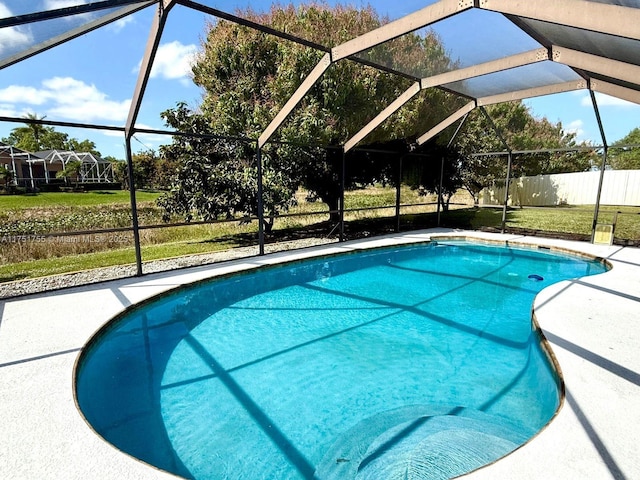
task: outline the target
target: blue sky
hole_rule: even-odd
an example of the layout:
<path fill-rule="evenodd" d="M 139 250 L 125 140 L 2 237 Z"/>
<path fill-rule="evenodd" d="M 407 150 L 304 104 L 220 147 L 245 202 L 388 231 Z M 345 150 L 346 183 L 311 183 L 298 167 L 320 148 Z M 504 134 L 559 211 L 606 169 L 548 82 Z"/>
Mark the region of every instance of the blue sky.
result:
<path fill-rule="evenodd" d="M 147 9 L 138 13 L 0 71 L 0 115 L 21 117 L 27 113 L 35 113 L 50 120 L 69 121 L 122 126 L 126 120 L 154 10 Z M 159 114 L 182 100 L 194 107 L 199 103 L 202 93 L 189 79 L 189 64 L 204 32 L 206 17 L 202 14 L 177 5 L 172 12 L 160 45 L 158 56 L 138 120 L 138 125 L 153 128 L 164 128 Z M 495 13 L 471 11 L 436 24 L 435 30 L 443 41 L 449 54 L 464 66 L 474 61 L 484 61 L 538 47 L 531 39 L 517 31 L 509 21 L 488 22 Z M 534 115 L 562 123 L 565 130 L 577 132 L 578 139 L 598 144 L 602 143 L 588 91 L 579 91 L 525 101 Z M 640 127 L 640 106 L 602 95 L 597 96 L 609 143 L 620 139 L 635 127 Z M 123 135 L 90 130 L 57 128 L 73 137 L 93 140 L 102 154 L 124 159 Z M 54 8 L 85 3 L 89 0 L 0 0 L 0 18 L 23 12 L 25 4 Z M 371 0 L 371 6 L 393 19 L 425 6 L 425 0 L 407 0 L 399 1 Z M 36 35 L 27 27 L 0 30 L 0 57 L 4 47 Z M 216 8 L 231 11 L 237 7 L 266 8 L 271 2 L 257 1 L 222 1 L 200 0 Z M 157 147 L 169 137 L 138 134 L 133 144 L 134 150 Z M 16 125 L 4 123 L 0 125 L 0 137 L 7 136 Z M 367 2 L 350 2 L 359 5 Z M 504 38 L 512 39 L 505 44 Z"/>

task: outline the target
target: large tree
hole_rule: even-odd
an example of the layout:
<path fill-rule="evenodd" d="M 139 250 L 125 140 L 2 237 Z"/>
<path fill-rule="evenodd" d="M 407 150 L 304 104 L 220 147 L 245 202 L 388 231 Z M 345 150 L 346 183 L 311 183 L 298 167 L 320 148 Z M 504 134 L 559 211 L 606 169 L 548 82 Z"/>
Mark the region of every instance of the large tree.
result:
<path fill-rule="evenodd" d="M 613 148 L 609 149 L 609 162 L 612 168 L 619 170 L 628 169 L 640 169 L 640 128 L 634 128 L 631 132 L 621 139 L 615 142 L 612 146 L 631 146 L 635 145 L 635 147 L 617 148 Z"/>
<path fill-rule="evenodd" d="M 255 138 L 260 135 L 322 57 L 322 52 L 226 21 L 209 24 L 205 40 L 193 66 L 194 82 L 204 89 L 203 101 L 196 112 L 181 105 L 162 114 L 167 124 L 183 131 Z M 339 148 L 296 147 L 292 144 L 316 144 L 339 147 L 411 85 L 411 81 L 349 60 L 342 60 L 329 68 L 277 132 L 277 138 L 290 143 L 268 145 L 264 150 L 265 207 L 269 215 L 287 207 L 298 185 L 305 186 L 334 211 L 338 208 L 342 154 Z M 227 142 L 175 137 L 173 146 L 163 149 L 162 154 L 177 156 L 186 170 L 178 177 L 171 194 L 162 201 L 168 209 L 208 216 L 213 212 L 254 214 L 256 205 L 255 188 L 255 149 L 237 144 L 231 149 Z M 267 13 L 243 12 L 245 18 L 329 47 L 337 45 L 382 25 L 386 20 L 369 7 L 361 9 L 343 6 L 329 7 L 323 3 L 301 6 L 274 6 Z M 407 66 L 425 76 L 449 69 L 453 66 L 435 33 L 410 34 L 365 53 L 367 60 L 383 61 L 396 67 Z M 426 131 L 446 116 L 447 105 L 455 101 L 454 97 L 440 90 L 431 89 L 419 95 L 364 141 L 368 144 L 398 139 L 410 139 Z M 378 180 L 384 173 L 372 170 L 346 179 L 347 188 Z M 231 202 L 232 208 L 216 206 L 220 202 Z M 233 187 L 243 195 L 225 194 Z M 212 178 L 226 173 L 227 181 Z M 356 162 L 357 156 L 350 155 L 346 162 Z M 195 176 L 201 179 L 199 185 L 194 183 Z"/>
<path fill-rule="evenodd" d="M 81 141 L 75 138 L 69 138 L 69 134 L 58 131 L 53 127 L 31 122 L 43 120 L 46 117 L 39 117 L 35 114 L 28 114 L 23 117 L 29 121 L 24 126 L 13 128 L 7 138 L 1 138 L 3 143 L 16 147 L 28 152 L 36 152 L 46 150 L 73 150 L 79 152 L 88 152 L 100 157 L 100 152 L 97 150 L 94 142 L 87 139 Z"/>
<path fill-rule="evenodd" d="M 526 151 L 581 148 L 588 145 L 576 142 L 576 133 L 566 132 L 560 122 L 555 124 L 544 118 L 537 118 L 524 103 L 519 101 L 503 103 L 485 108 L 490 119 L 479 111 L 475 111 L 457 138 L 456 145 L 463 154 L 461 175 L 465 187 L 475 199 L 481 190 L 495 180 L 505 179 L 507 168 L 507 157 L 503 155 L 489 156 L 473 156 L 477 153 L 504 152 L 508 148 L 513 151 Z M 592 167 L 595 154 L 589 151 L 575 151 L 571 152 L 542 152 L 514 155 L 511 177 L 532 176 L 545 174 L 587 171 Z"/>

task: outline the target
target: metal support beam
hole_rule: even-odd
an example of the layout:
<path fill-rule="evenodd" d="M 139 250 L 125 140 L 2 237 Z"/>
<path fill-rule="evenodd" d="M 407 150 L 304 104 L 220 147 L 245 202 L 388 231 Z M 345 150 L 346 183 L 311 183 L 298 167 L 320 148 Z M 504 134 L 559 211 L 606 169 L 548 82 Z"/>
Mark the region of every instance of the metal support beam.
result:
<path fill-rule="evenodd" d="M 340 220 L 340 236 L 339 238 L 340 242 L 345 241 L 344 227 L 345 199 L 346 175 L 346 153 L 343 148 L 342 152 L 341 169 L 341 173 L 340 208 L 339 212 Z"/>
<path fill-rule="evenodd" d="M 469 116 L 468 112 L 467 114 L 465 114 L 449 141 L 447 145 L 447 149 L 450 149 L 454 143 L 459 133 L 466 122 Z"/>
<path fill-rule="evenodd" d="M 552 48 L 552 57 L 553 61 L 578 69 L 638 85 L 640 85 L 640 66 L 596 55 L 586 53 L 566 48 L 554 46 Z"/>
<path fill-rule="evenodd" d="M 455 141 L 460 131 L 461 131 L 469 116 L 469 113 L 466 113 L 456 128 L 455 132 L 451 137 L 447 145 L 447 151 L 451 148 Z M 442 159 L 440 181 L 439 187 L 442 192 L 444 177 L 444 165 L 445 159 L 443 155 Z M 441 225 L 441 219 L 440 204 L 438 204 L 437 225 L 439 228 Z"/>
<path fill-rule="evenodd" d="M 589 91 L 592 102 L 593 108 L 594 108 L 594 112 L 601 136 L 605 151 L 608 147 L 608 146 L 601 116 L 599 110 L 596 98 L 594 92 L 590 89 Z"/>
<path fill-rule="evenodd" d="M 311 89 L 332 63 L 331 59 L 331 55 L 327 52 L 313 70 L 309 74 L 272 121 L 260 136 L 258 142 L 258 147 L 262 149 L 279 127 L 307 93 Z"/>
<path fill-rule="evenodd" d="M 571 81 L 553 85 L 538 87 L 516 91 L 490 96 L 484 97 L 477 99 L 478 106 L 491 105 L 511 101 L 519 100 L 541 96 L 578 90 L 585 89 L 587 88 L 587 82 L 583 80 Z"/>
<path fill-rule="evenodd" d="M 480 109 L 483 114 L 507 151 L 508 158 L 507 171 L 505 182 L 505 193 L 502 216 L 501 227 L 501 233 L 505 234 L 507 211 L 512 167 L 513 153 L 502 132 L 487 112 L 484 106 L 480 106 Z"/>
<path fill-rule="evenodd" d="M 133 129 L 135 125 L 142 101 L 151 72 L 156 53 L 158 49 L 162 34 L 169 12 L 176 2 L 176 0 L 161 0 L 158 4 L 157 14 L 154 18 L 150 31 L 138 78 L 125 127 L 125 138 L 131 138 L 134 133 Z"/>
<path fill-rule="evenodd" d="M 605 147 L 604 152 L 603 150 L 602 160 L 600 168 L 600 173 L 597 194 L 595 206 L 594 211 L 594 216 L 592 224 L 592 229 L 591 240 L 592 244 L 595 240 L 596 228 L 598 221 L 600 207 L 601 197 L 602 190 L 604 181 L 604 176 L 607 162 L 608 152 L 608 148 Z"/>
<path fill-rule="evenodd" d="M 421 89 L 420 83 L 417 82 L 412 85 L 392 103 L 381 112 L 370 122 L 350 139 L 345 143 L 344 148 L 346 152 L 350 151 L 354 147 L 369 134 L 385 121 L 389 117 L 403 106 L 415 96 Z"/>
<path fill-rule="evenodd" d="M 594 209 L 594 218 L 592 224 L 592 229 L 591 242 L 593 242 L 595 238 L 596 230 L 599 214 L 600 204 L 605 172 L 608 153 L 608 146 L 596 98 L 594 92 L 590 89 L 590 94 L 595 114 L 602 138 L 604 147 L 599 179 L 596 201 Z"/>
<path fill-rule="evenodd" d="M 443 197 L 442 193 L 444 178 L 444 174 L 445 156 L 443 155 L 441 159 L 441 168 L 439 182 L 438 200 L 437 209 L 437 226 L 440 227 L 441 223 L 441 205 L 443 202 Z"/>
<path fill-rule="evenodd" d="M 464 106 L 446 119 L 434 127 L 416 140 L 417 144 L 422 145 L 442 131 L 466 115 L 470 112 L 476 107 L 476 101 L 471 101 Z"/>
<path fill-rule="evenodd" d="M 114 12 L 101 16 L 95 20 L 37 44 L 12 56 L 5 58 L 0 61 L 0 69 L 2 69 L 26 59 L 78 37 L 105 25 L 118 20 L 145 8 L 155 2 L 150 1 L 148 2 L 126 6 Z"/>
<path fill-rule="evenodd" d="M 337 46 L 332 49 L 332 58 L 334 62 L 351 56 L 406 34 L 424 27 L 473 7 L 474 0 L 441 0 L 435 3 L 403 17 Z"/>
<path fill-rule="evenodd" d="M 635 90 L 599 80 L 591 80 L 590 83 L 591 90 L 625 100 L 633 103 L 640 104 L 640 90 Z"/>
<path fill-rule="evenodd" d="M 424 78 L 420 81 L 423 89 L 442 85 L 467 79 L 511 69 L 548 60 L 550 59 L 550 53 L 548 49 L 544 48 L 538 48 L 530 51 L 483 63 Z"/>
<path fill-rule="evenodd" d="M 506 227 L 506 223 L 508 204 L 509 192 L 511 175 L 512 165 L 512 159 L 513 155 L 511 151 L 509 151 L 508 156 L 508 160 L 506 180 L 505 187 L 505 195 L 503 209 L 501 227 L 501 233 L 505 234 Z"/>
<path fill-rule="evenodd" d="M 257 202 L 258 224 L 259 248 L 259 255 L 264 255 L 265 253 L 264 218 L 263 183 L 263 172 L 262 151 L 260 147 L 257 147 L 256 161 L 257 163 Z"/>
<path fill-rule="evenodd" d="M 35 180 L 33 174 L 32 163 L 29 159 L 27 160 L 30 178 L 32 191 L 33 190 L 35 190 Z M 27 157 L 30 158 L 30 157 L 31 156 Z"/>
<path fill-rule="evenodd" d="M 584 0 L 479 0 L 479 8 L 496 12 L 568 26 L 623 37 L 640 40 L 640 9 Z"/>
<path fill-rule="evenodd" d="M 487 112 L 483 105 L 479 108 L 489 123 L 499 139 L 505 148 L 508 152 L 512 152 L 508 144 L 501 131 Z"/>
<path fill-rule="evenodd" d="M 131 138 L 127 136 L 125 139 L 125 145 L 127 165 L 127 170 L 129 182 L 130 199 L 132 220 L 132 224 L 134 239 L 134 243 L 136 263 L 136 276 L 142 276 L 142 260 L 140 240 L 139 226 L 136 197 L 133 166 L 131 144 Z"/>
<path fill-rule="evenodd" d="M 78 15 L 88 14 L 105 9 L 111 9 L 127 5 L 145 3 L 150 4 L 149 0 L 104 0 L 85 4 L 73 5 L 50 10 L 37 11 L 33 13 L 22 14 L 11 17 L 0 19 L 0 29 L 23 25 L 37 22 L 50 20 Z"/>
<path fill-rule="evenodd" d="M 439 86 L 454 82 L 515 68 L 547 60 L 551 57 L 547 48 L 539 48 L 534 50 L 492 61 L 424 78 L 410 87 L 360 131 L 345 143 L 345 150 L 349 151 L 353 148 L 363 139 L 380 125 L 390 116 L 409 101 L 421 90 Z"/>
<path fill-rule="evenodd" d="M 396 232 L 400 232 L 400 216 L 401 194 L 402 168 L 403 160 L 405 155 L 399 157 L 398 171 L 397 172 L 395 208 L 396 226 Z"/>

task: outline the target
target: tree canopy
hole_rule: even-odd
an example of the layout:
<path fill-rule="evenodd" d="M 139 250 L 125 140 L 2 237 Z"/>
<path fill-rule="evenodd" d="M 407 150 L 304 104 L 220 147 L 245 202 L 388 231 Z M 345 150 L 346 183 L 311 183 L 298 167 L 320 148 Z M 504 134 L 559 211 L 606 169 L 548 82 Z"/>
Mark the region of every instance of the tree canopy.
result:
<path fill-rule="evenodd" d="M 168 213 L 208 219 L 238 215 L 253 216 L 257 214 L 257 185 L 256 140 L 320 60 L 323 52 L 241 25 L 221 20 L 208 24 L 206 34 L 192 69 L 194 82 L 204 90 L 201 104 L 193 109 L 182 103 L 162 114 L 167 125 L 182 132 L 218 136 L 217 140 L 176 135 L 172 144 L 161 148 L 161 156 L 178 166 L 170 192 L 160 201 Z M 263 148 L 261 162 L 265 212 L 270 218 L 292 205 L 296 189 L 302 186 L 329 206 L 330 211 L 337 212 L 341 189 L 342 145 L 408 88 L 413 81 L 348 59 L 332 64 L 278 130 L 274 141 Z M 392 147 L 397 153 L 395 159 L 378 160 L 367 153 L 352 151 L 347 156 L 345 187 L 349 189 L 375 182 L 389 182 L 396 178 L 391 164 L 409 151 L 415 139 L 461 107 L 467 100 L 437 88 L 425 89 L 364 139 L 365 146 Z M 471 157 L 469 153 L 505 150 L 489 121 L 477 112 L 469 120 L 452 151 L 432 141 L 417 152 L 433 160 L 413 161 L 404 181 L 437 192 L 440 158 L 446 156 L 445 195 L 463 185 L 475 196 L 485 186 L 507 174 L 505 158 Z M 388 21 L 370 7 L 334 6 L 315 3 L 301 6 L 274 6 L 267 12 L 242 11 L 242 17 L 331 48 L 378 27 Z M 521 101 L 486 108 L 512 150 L 576 147 L 575 135 L 544 119 L 535 118 Z M 391 67 L 410 66 L 414 73 L 426 76 L 457 68 L 456 60 L 450 59 L 436 33 L 430 30 L 405 35 L 359 55 L 363 60 L 373 60 Z M 591 154 L 539 154 L 516 157 L 513 167 L 514 176 L 588 170 L 591 166 Z M 232 141 L 227 137 L 248 137 L 251 141 Z"/>
<path fill-rule="evenodd" d="M 548 149 L 568 149 L 589 146 L 583 143 L 578 145 L 575 133 L 565 131 L 561 123 L 554 124 L 545 118 L 536 118 L 524 103 L 519 101 L 504 103 L 487 107 L 486 111 L 495 126 L 479 111 L 474 112 L 473 117 L 466 123 L 457 139 L 456 144 L 462 153 L 461 174 L 465 188 L 476 198 L 479 191 L 496 179 L 506 178 L 507 162 L 506 156 L 472 156 L 476 153 L 504 152 L 508 149 L 512 151 L 530 151 Z M 531 176 L 546 174 L 588 171 L 593 165 L 595 153 L 590 151 L 575 151 L 571 152 L 540 152 L 516 155 L 513 159 L 512 168 L 512 177 Z M 495 129 L 497 129 L 507 145 L 503 143 Z"/>
<path fill-rule="evenodd" d="M 289 206 L 298 187 L 304 186 L 336 212 L 340 195 L 341 149 L 294 146 L 311 145 L 341 146 L 411 85 L 411 81 L 350 60 L 343 60 L 331 66 L 280 128 L 277 139 L 285 143 L 274 143 L 266 146 L 263 154 L 264 204 L 267 215 L 273 215 Z M 205 90 L 202 103 L 196 112 L 181 104 L 163 113 L 166 124 L 181 131 L 230 136 L 246 136 L 257 139 L 321 58 L 322 52 L 226 21 L 209 24 L 205 40 L 193 66 L 194 82 Z M 176 137 L 171 145 L 160 150 L 165 157 L 179 158 L 183 170 L 177 177 L 171 192 L 163 201 L 166 210 L 189 217 L 195 210 L 201 216 L 242 214 L 251 216 L 256 212 L 255 148 L 249 144 L 231 146 L 228 142 Z M 387 21 L 372 9 L 312 4 L 303 6 L 274 6 L 267 13 L 243 12 L 246 18 L 331 47 L 371 30 Z M 444 118 L 457 98 L 443 91 L 432 89 L 423 92 L 367 138 L 364 143 L 372 144 L 401 139 L 406 144 Z M 367 52 L 368 57 L 381 56 L 419 68 L 424 72 L 442 71 L 454 67 L 436 35 L 430 31 L 426 35 L 411 34 Z M 346 188 L 386 179 L 384 172 L 371 169 L 346 178 Z M 356 162 L 359 156 L 355 153 L 346 158 L 349 164 Z M 350 164 L 349 172 L 355 172 L 356 167 Z M 219 179 L 220 175 L 226 175 L 225 182 Z"/>
<path fill-rule="evenodd" d="M 611 148 L 609 151 L 609 162 L 612 168 L 619 170 L 628 169 L 640 169 L 640 128 L 635 128 L 624 137 L 613 144 L 613 146 L 634 145 L 636 147 L 618 148 Z"/>
<path fill-rule="evenodd" d="M 88 152 L 100 157 L 100 153 L 96 148 L 95 143 L 87 139 L 81 141 L 75 138 L 71 137 L 66 133 L 60 132 L 53 127 L 29 122 L 23 126 L 12 129 L 8 137 L 2 138 L 2 142 L 28 152 L 36 152 L 46 150 L 71 150 L 79 152 Z M 29 120 L 41 120 L 45 118 L 32 113 L 22 117 Z"/>

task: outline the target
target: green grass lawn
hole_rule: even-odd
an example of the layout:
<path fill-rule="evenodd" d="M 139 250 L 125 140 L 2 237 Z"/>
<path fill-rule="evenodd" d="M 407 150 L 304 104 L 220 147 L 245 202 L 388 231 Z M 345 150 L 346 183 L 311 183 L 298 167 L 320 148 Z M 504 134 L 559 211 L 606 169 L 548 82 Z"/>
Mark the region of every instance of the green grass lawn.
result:
<path fill-rule="evenodd" d="M 105 190 L 103 191 L 92 191 L 80 193 L 76 192 L 46 192 L 35 194 L 13 195 L 0 195 L 0 211 L 13 210 L 18 211 L 30 208 L 47 208 L 57 206 L 68 207 L 91 206 L 102 206 L 113 204 L 130 205 L 130 195 L 128 191 L 122 190 Z M 154 202 L 160 194 L 155 192 L 137 191 L 136 196 L 137 202 Z"/>
<path fill-rule="evenodd" d="M 43 193 L 36 195 L 0 196 L 0 240 L 15 235 L 40 235 L 53 232 L 85 230 L 131 226 L 128 191 L 96 191 L 83 193 Z M 74 242 L 66 242 L 69 237 L 47 238 L 45 242 L 0 243 L 0 282 L 30 278 L 101 267 L 135 263 L 131 232 L 120 232 L 112 242 L 83 241 L 83 236 Z M 236 221 L 205 225 L 193 225 L 141 231 L 143 261 L 213 252 L 257 243 L 257 222 L 243 223 Z M 372 187 L 365 190 L 345 192 L 347 209 L 379 207 L 384 206 L 388 208 L 347 213 L 345 231 L 349 239 L 394 231 L 396 224 L 394 214 L 395 192 L 394 188 Z M 593 206 L 569 206 L 553 208 L 532 207 L 508 209 L 507 228 L 538 232 L 556 232 L 584 235 L 590 235 L 593 218 Z M 288 213 L 308 213 L 312 216 L 284 217 L 276 220 L 273 233 L 267 236 L 267 241 L 278 241 L 309 236 L 338 236 L 338 230 L 328 222 L 327 206 L 320 202 L 306 202 L 304 192 L 298 192 L 298 205 Z M 501 227 L 502 208 L 479 208 L 461 205 L 441 214 L 441 225 L 452 228 L 475 229 Z M 433 196 L 419 197 L 415 191 L 403 187 L 400 201 L 405 204 L 431 204 L 401 208 L 400 228 L 404 231 L 437 226 L 437 218 Z M 610 223 L 616 211 L 623 210 L 617 221 L 616 238 L 640 241 L 640 207 L 604 207 L 600 211 L 599 222 Z M 154 204 L 160 193 L 136 192 L 141 225 L 161 224 L 161 209 Z"/>

